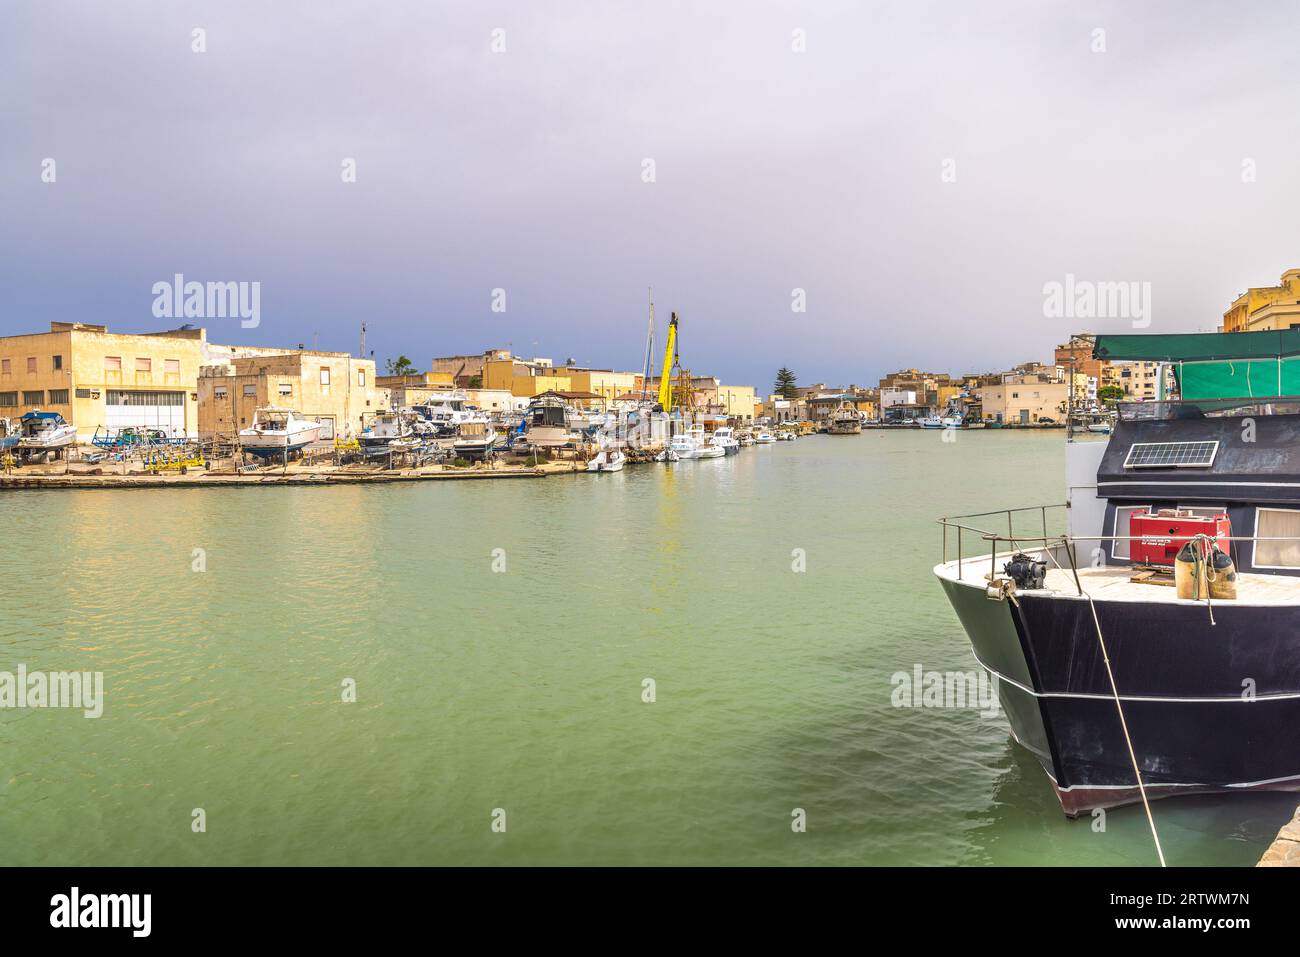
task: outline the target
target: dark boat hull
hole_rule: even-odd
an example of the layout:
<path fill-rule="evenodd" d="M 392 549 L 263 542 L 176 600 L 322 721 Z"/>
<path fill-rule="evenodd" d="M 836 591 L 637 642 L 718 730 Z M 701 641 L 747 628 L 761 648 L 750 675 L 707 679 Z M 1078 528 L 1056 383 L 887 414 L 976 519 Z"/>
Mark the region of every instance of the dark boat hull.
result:
<path fill-rule="evenodd" d="M 1149 797 L 1247 790 L 1300 790 L 1300 738 L 1291 729 L 1300 727 L 1300 607 L 1216 604 L 1214 626 L 1204 605 L 1099 601 L 1096 605 L 1130 735 Z M 1071 815 L 1139 800 L 1136 780 L 1087 599 L 1020 594 L 1018 604 L 988 599 L 982 588 L 941 578 L 981 664 L 997 676 L 999 697 L 1016 739 L 1036 755 L 1053 784 L 1064 811 Z"/>

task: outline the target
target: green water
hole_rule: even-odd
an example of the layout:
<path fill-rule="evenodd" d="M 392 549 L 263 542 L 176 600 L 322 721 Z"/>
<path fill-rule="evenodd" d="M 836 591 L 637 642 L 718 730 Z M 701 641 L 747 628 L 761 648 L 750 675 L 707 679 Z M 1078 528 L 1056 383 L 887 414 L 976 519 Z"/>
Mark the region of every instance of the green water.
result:
<path fill-rule="evenodd" d="M 972 710 L 894 709 L 890 676 L 900 670 L 973 670 L 966 639 L 929 570 L 940 558 L 939 514 L 1063 500 L 1062 435 L 984 431 L 948 443 L 922 432 L 810 437 L 715 460 L 535 480 L 328 488 L 0 493 L 6 614 L 0 627 L 0 668 L 103 671 L 106 705 L 98 721 L 67 710 L 0 710 L 0 864 L 1150 864 L 1155 859 L 1141 810 L 1110 811 L 1104 833 L 1063 817 L 1038 765 L 1010 741 L 1004 719 Z M 1294 808 L 1294 795 L 1166 800 L 1153 805 L 1169 861 L 1181 864 L 1252 864 Z M 807 833 L 791 831 L 792 808 L 806 810 Z M 342 701 L 344 679 L 356 681 L 357 702 Z M 506 833 L 491 830 L 495 808 L 505 809 Z M 191 830 L 193 809 L 205 811 L 206 832 Z M 642 702 L 643 679 L 655 680 L 655 702 Z M 806 572 L 792 571 L 793 549 L 804 549 Z M 194 549 L 204 549 L 207 571 L 193 571 Z"/>

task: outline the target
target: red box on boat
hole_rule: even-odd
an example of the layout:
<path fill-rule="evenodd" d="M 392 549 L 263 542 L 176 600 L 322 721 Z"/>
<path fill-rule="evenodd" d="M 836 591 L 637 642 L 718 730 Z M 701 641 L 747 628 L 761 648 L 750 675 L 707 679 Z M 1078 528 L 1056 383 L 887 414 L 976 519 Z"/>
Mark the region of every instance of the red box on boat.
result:
<path fill-rule="evenodd" d="M 1172 566 L 1179 551 L 1186 542 L 1198 534 L 1204 534 L 1216 539 L 1219 549 L 1230 554 L 1231 525 L 1227 513 L 1219 513 L 1213 516 L 1196 515 L 1186 510 L 1163 509 L 1156 513 L 1144 512 L 1131 512 L 1129 534 L 1136 537 L 1130 541 L 1130 556 L 1133 563 Z"/>

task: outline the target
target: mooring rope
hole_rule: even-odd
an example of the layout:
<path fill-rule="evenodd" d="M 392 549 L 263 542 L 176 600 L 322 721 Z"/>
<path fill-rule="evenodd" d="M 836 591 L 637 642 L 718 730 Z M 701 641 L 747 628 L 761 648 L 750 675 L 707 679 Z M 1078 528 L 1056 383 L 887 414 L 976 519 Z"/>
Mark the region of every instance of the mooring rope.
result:
<path fill-rule="evenodd" d="M 1111 666 L 1095 603 L 1090 593 L 1079 584 L 1079 590 L 1088 600 L 1096 632 L 1128 751 L 1159 860 L 1162 868 L 1167 866 L 1146 791 L 1145 786 L 1127 724 L 1126 719 Z M 1044 551 L 1058 568 L 1063 570 L 1050 549 L 1045 546 Z M 1073 549 L 1073 543 L 1067 535 L 1063 540 L 1066 548 Z"/>

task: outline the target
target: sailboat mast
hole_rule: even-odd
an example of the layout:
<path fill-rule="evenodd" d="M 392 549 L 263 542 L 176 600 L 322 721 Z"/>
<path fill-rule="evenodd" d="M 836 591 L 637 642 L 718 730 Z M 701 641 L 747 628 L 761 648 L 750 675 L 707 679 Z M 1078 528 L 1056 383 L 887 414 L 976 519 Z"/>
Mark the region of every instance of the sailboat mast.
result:
<path fill-rule="evenodd" d="M 648 390 L 648 384 L 652 371 L 652 355 L 655 320 L 652 287 L 648 287 L 649 315 L 647 338 L 645 354 L 643 365 L 643 379 L 642 400 L 646 398 Z"/>

